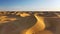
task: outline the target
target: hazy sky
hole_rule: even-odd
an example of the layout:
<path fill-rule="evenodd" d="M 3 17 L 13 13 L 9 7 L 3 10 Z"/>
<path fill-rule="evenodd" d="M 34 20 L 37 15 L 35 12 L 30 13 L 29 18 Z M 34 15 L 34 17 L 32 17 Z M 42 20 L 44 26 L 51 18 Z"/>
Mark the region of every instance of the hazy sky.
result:
<path fill-rule="evenodd" d="M 0 0 L 0 10 L 15 10 L 28 11 L 42 11 L 47 10 L 51 11 L 54 10 L 52 11 L 59 10 L 60 12 L 60 0 Z"/>

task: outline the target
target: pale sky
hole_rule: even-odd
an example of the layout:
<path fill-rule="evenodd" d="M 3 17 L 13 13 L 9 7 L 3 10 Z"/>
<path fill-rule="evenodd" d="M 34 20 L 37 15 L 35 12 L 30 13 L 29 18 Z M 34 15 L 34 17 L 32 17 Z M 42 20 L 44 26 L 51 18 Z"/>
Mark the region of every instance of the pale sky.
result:
<path fill-rule="evenodd" d="M 21 11 L 60 11 L 60 0 L 0 0 L 0 10 L 6 10 L 11 11 L 13 10 L 16 11 L 14 10 L 18 11 L 16 10 Z"/>

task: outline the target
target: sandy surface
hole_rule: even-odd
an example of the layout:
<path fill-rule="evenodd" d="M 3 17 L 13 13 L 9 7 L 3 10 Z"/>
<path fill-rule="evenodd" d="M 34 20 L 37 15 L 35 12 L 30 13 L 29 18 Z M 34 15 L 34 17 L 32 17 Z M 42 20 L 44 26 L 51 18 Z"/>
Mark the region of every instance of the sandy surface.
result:
<path fill-rule="evenodd" d="M 35 17 L 33 14 L 34 14 L 34 12 L 32 13 L 31 14 L 29 12 L 27 12 L 28 14 L 25 15 L 25 13 L 24 14 L 22 14 L 23 12 L 21 13 L 21 16 L 19 14 L 16 13 L 14 14 L 13 12 L 9 13 L 8 14 L 4 13 L 4 15 L 0 13 L 0 16 L 8 16 L 8 17 L 10 20 L 7 20 L 8 22 L 6 22 L 6 20 L 5 21 L 3 19 L 7 19 L 7 18 L 2 18 L 0 17 L 0 34 L 21 34 L 21 31 L 25 30 L 25 29 L 28 29 L 35 25 L 37 21 Z M 45 30 L 36 32 L 34 34 L 60 34 L 60 17 L 59 17 L 59 13 L 57 14 L 50 12 L 48 14 L 46 11 L 45 13 L 38 13 L 38 16 L 41 16 L 44 17 L 44 22 L 46 24 L 46 27 Z M 14 18 L 14 19 L 11 19 L 11 18 Z M 12 22 L 11 20 L 13 20 Z M 15 19 L 15 18 L 17 18 Z M 5 22 L 3 23 L 3 22 Z M 11 14 L 12 13 L 12 14 Z M 16 14 L 17 14 L 17 15 Z M 30 14 L 30 15 L 29 15 Z M 24 15 L 24 16 L 23 16 Z M 58 15 L 58 16 L 57 16 Z M 1 21 L 2 20 L 2 21 Z"/>

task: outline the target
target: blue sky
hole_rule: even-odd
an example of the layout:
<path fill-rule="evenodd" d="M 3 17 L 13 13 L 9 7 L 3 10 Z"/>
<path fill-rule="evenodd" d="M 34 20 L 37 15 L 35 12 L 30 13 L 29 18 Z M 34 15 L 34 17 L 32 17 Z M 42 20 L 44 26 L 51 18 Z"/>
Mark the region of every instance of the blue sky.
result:
<path fill-rule="evenodd" d="M 10 11 L 14 10 L 18 11 L 16 10 L 25 11 L 48 11 L 46 10 L 51 11 L 56 11 L 54 10 L 60 11 L 60 0 L 0 0 L 0 10 L 9 10 Z"/>

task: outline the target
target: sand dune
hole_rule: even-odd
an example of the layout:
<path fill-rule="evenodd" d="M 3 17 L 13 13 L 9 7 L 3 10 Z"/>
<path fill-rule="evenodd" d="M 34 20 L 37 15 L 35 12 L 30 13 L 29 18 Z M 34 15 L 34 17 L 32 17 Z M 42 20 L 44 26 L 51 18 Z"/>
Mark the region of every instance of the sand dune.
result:
<path fill-rule="evenodd" d="M 13 12 L 0 12 L 0 34 L 60 34 L 60 26 L 59 28 L 60 24 L 60 22 L 59 24 L 60 20 L 60 16 L 59 18 L 60 14 L 56 12 L 15 12 L 11 11 Z"/>

